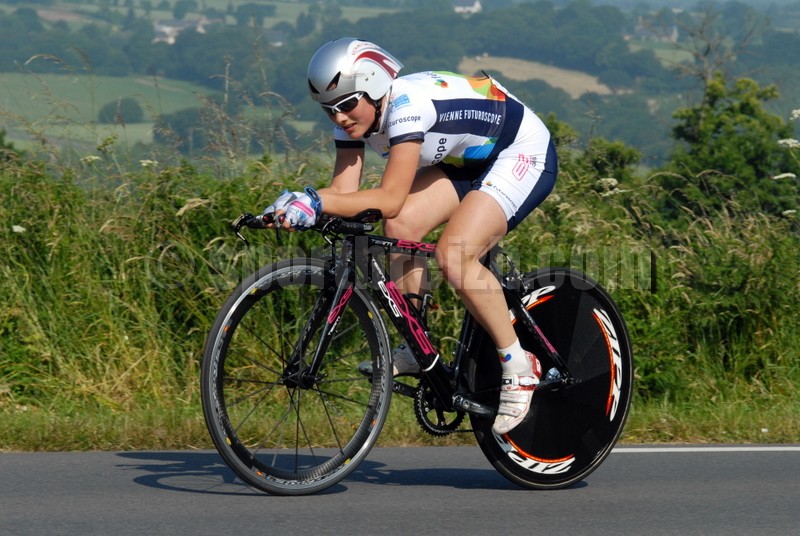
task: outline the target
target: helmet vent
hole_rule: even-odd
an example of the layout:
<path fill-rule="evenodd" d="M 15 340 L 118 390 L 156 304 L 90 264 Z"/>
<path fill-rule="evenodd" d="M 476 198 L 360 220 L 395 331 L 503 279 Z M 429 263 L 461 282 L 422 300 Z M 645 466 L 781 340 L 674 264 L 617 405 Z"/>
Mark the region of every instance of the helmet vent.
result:
<path fill-rule="evenodd" d="M 341 72 L 338 72 L 333 78 L 326 88 L 326 91 L 330 91 L 335 89 L 338 86 L 341 75 Z"/>

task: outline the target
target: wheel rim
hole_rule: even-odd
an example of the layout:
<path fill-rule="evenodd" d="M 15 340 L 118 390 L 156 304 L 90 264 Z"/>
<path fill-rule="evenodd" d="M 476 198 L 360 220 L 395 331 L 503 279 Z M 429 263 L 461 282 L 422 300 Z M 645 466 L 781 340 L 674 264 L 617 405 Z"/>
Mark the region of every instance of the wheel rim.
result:
<path fill-rule="evenodd" d="M 355 466 L 350 463 L 364 457 L 382 427 L 388 406 L 386 371 L 379 363 L 384 344 L 372 326 L 375 318 L 357 295 L 350 300 L 336 331 L 324 365 L 317 376 L 310 377 L 301 370 L 316 347 L 319 331 L 305 343 L 304 361 L 299 367 L 289 362 L 293 347 L 313 310 L 324 276 L 323 269 L 309 269 L 299 277 L 295 266 L 256 281 L 247 289 L 222 322 L 211 352 L 213 366 L 209 367 L 207 384 L 213 395 L 208 403 L 210 429 L 218 449 L 230 466 L 250 484 L 273 493 L 306 493 L 327 487 L 344 477 Z M 365 360 L 373 360 L 373 379 L 358 374 L 358 364 Z"/>

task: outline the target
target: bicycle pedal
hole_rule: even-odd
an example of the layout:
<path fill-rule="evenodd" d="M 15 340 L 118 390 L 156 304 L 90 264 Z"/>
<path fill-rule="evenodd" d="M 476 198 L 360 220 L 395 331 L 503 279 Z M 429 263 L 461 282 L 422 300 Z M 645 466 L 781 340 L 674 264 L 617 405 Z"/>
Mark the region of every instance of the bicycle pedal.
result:
<path fill-rule="evenodd" d="M 405 396 L 412 398 L 416 398 L 417 388 L 411 386 L 404 383 L 400 382 L 395 379 L 393 382 L 392 390 L 396 393 Z"/>
<path fill-rule="evenodd" d="M 368 378 L 372 379 L 373 370 L 372 363 L 368 361 L 360 362 L 357 368 L 359 373 Z"/>
<path fill-rule="evenodd" d="M 455 410 L 484 417 L 493 417 L 497 414 L 497 409 L 471 400 L 461 395 L 457 395 L 453 397 L 453 406 Z"/>

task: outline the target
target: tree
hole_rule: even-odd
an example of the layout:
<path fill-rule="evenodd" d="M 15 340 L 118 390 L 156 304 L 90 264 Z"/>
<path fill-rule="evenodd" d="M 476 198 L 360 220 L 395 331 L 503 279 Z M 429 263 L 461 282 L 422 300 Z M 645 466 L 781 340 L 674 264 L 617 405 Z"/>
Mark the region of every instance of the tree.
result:
<path fill-rule="evenodd" d="M 760 87 L 755 81 L 744 78 L 728 83 L 721 73 L 716 73 L 707 84 L 702 102 L 694 107 L 679 110 L 674 114 L 679 123 L 673 129 L 673 136 L 679 143 L 672 156 L 670 167 L 675 174 L 664 177 L 664 184 L 676 197 L 677 202 L 696 212 L 721 207 L 728 201 L 735 201 L 744 210 L 781 214 L 784 210 L 795 209 L 797 193 L 794 185 L 772 179 L 784 173 L 800 173 L 800 167 L 780 145 L 778 141 L 793 138 L 793 126 L 780 117 L 766 111 L 763 106 L 766 101 L 777 98 L 778 92 L 774 86 Z"/>
<path fill-rule="evenodd" d="M 194 0 L 176 0 L 173 10 L 173 17 L 178 20 L 184 19 L 187 14 L 197 10 L 197 2 Z"/>
<path fill-rule="evenodd" d="M 111 124 L 120 123 L 120 124 L 137 123 L 142 122 L 144 118 L 144 112 L 137 100 L 131 97 L 124 97 L 115 101 L 109 102 L 100 109 L 98 116 L 99 123 Z"/>
<path fill-rule="evenodd" d="M 201 113 L 198 108 L 187 108 L 174 113 L 161 116 L 157 122 L 154 131 L 154 142 L 162 144 L 175 146 L 182 154 L 193 155 L 197 151 L 201 150 L 208 144 L 208 137 L 204 128 L 202 128 Z"/>
<path fill-rule="evenodd" d="M 317 16 L 314 14 L 305 12 L 301 12 L 296 19 L 294 37 L 299 38 L 307 37 L 308 36 L 315 31 L 317 23 Z"/>
<path fill-rule="evenodd" d="M 693 63 L 679 63 L 675 65 L 676 69 L 684 75 L 700 79 L 705 84 L 711 83 L 713 77 L 718 73 L 728 76 L 728 69 L 732 67 L 739 56 L 743 55 L 764 23 L 764 19 L 754 18 L 749 11 L 746 15 L 734 15 L 734 11 L 728 12 L 726 17 L 721 21 L 722 16 L 711 3 L 700 18 L 679 19 L 678 24 L 681 31 L 686 36 L 677 47 L 693 57 Z M 738 27 L 733 37 L 725 33 L 726 24 Z"/>
<path fill-rule="evenodd" d="M 5 128 L 0 129 L 0 164 L 10 162 L 19 158 L 23 153 L 15 148 L 13 143 L 6 140 L 6 135 L 7 133 Z"/>

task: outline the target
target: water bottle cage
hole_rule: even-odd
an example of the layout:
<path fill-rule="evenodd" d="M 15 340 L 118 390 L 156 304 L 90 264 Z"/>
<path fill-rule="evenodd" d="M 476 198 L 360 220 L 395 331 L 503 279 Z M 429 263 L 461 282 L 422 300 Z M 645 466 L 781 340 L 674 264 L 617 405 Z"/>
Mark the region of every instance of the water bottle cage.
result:
<path fill-rule="evenodd" d="M 433 297 L 429 292 L 422 295 L 414 293 L 405 293 L 404 295 L 415 315 L 421 323 L 426 333 L 429 333 L 427 322 L 427 310 L 436 310 L 440 307 L 433 301 Z"/>

